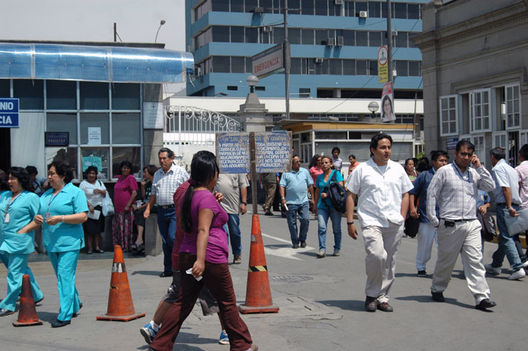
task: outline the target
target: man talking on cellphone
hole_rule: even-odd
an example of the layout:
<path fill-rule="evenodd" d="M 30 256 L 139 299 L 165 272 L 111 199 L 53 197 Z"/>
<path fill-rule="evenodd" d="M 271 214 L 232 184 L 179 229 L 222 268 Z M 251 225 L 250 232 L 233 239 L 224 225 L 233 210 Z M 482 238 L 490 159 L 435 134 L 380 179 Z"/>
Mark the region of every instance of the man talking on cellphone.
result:
<path fill-rule="evenodd" d="M 475 146 L 467 139 L 461 139 L 456 146 L 454 162 L 438 169 L 429 186 L 427 197 L 427 215 L 430 222 L 433 226 L 438 228 L 438 256 L 431 287 L 432 300 L 439 302 L 445 302 L 443 292 L 447 287 L 459 253 L 460 253 L 468 287 L 475 298 L 476 309 L 484 311 L 497 305 L 490 299 L 490 290 L 485 277 L 485 269 L 482 263 L 481 240 L 481 226 L 476 215 L 476 206 L 478 190 L 489 192 L 495 188 L 495 184 L 491 175 L 482 165 L 478 157 L 474 153 Z M 438 204 L 439 219 L 435 209 Z"/>

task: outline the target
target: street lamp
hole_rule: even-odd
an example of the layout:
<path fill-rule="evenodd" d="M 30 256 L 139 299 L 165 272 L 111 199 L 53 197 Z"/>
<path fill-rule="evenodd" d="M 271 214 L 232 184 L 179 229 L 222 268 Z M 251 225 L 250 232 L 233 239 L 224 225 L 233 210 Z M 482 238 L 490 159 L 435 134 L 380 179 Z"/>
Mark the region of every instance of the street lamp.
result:
<path fill-rule="evenodd" d="M 250 75 L 247 79 L 247 82 L 250 88 L 250 93 L 254 93 L 254 89 L 256 85 L 257 85 L 259 81 L 258 77 L 254 75 Z"/>
<path fill-rule="evenodd" d="M 157 38 L 160 30 L 161 28 L 166 22 L 165 20 L 161 20 L 160 23 L 160 24 L 157 30 L 155 38 L 155 43 L 157 42 Z"/>
<path fill-rule="evenodd" d="M 370 117 L 375 118 L 375 114 L 379 109 L 379 104 L 377 102 L 373 101 L 374 102 L 370 102 L 368 106 L 368 110 L 370 111 L 372 115 L 372 116 Z"/>

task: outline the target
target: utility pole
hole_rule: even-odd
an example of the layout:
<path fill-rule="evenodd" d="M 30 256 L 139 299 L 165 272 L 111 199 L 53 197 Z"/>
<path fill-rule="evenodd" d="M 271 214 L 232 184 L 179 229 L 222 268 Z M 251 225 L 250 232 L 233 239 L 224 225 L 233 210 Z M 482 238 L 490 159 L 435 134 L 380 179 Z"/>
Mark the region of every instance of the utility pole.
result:
<path fill-rule="evenodd" d="M 392 11 L 392 4 L 391 0 L 387 0 L 387 32 L 388 64 L 387 62 L 388 68 L 388 81 L 391 82 L 393 81 L 393 74 L 392 53 L 392 38 L 393 40 L 392 33 L 392 27 L 391 23 Z M 394 90 L 394 85 L 393 87 L 393 92 Z"/>
<path fill-rule="evenodd" d="M 288 38 L 288 26 L 287 19 L 288 5 L 288 1 L 284 0 L 283 17 L 284 15 L 284 36 L 283 51 L 285 74 L 285 93 L 286 115 L 286 120 L 290 120 L 290 111 L 289 90 L 290 68 L 290 50 Z"/>
<path fill-rule="evenodd" d="M 117 23 L 115 22 L 114 21 L 113 26 L 114 42 L 117 42 Z"/>

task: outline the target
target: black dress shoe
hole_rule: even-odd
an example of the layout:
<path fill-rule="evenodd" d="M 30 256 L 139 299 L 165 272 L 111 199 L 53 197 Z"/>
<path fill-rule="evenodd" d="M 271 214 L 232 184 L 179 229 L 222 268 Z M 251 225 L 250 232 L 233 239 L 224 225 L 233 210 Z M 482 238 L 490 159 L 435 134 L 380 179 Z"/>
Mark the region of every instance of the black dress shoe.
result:
<path fill-rule="evenodd" d="M 420 270 L 417 272 L 417 276 L 420 277 L 426 277 L 427 275 L 426 271 L 424 270 Z"/>
<path fill-rule="evenodd" d="M 298 249 L 299 248 L 299 244 L 297 243 L 298 244 L 293 244 L 292 247 L 294 249 Z"/>
<path fill-rule="evenodd" d="M 445 299 L 442 292 L 431 292 L 432 298 L 434 301 L 439 302 L 445 302 Z"/>
<path fill-rule="evenodd" d="M 483 299 L 475 308 L 479 310 L 485 311 L 489 311 L 486 309 L 491 308 L 496 306 L 495 302 L 488 299 Z"/>
<path fill-rule="evenodd" d="M 306 241 L 301 241 L 300 246 L 301 248 L 305 248 L 306 246 Z"/>
<path fill-rule="evenodd" d="M 62 321 L 57 319 L 51 323 L 51 327 L 53 328 L 57 328 L 65 326 L 71 324 L 71 322 L 70 320 L 66 321 Z"/>
<path fill-rule="evenodd" d="M 382 302 L 377 304 L 377 309 L 378 309 L 384 312 L 393 312 L 393 307 L 387 302 Z"/>
<path fill-rule="evenodd" d="M 169 277 L 173 276 L 173 272 L 169 271 L 165 271 L 163 272 L 159 275 L 159 276 L 163 278 L 165 277 Z"/>
<path fill-rule="evenodd" d="M 83 308 L 83 304 L 81 303 L 80 302 L 79 309 L 77 312 L 73 313 L 72 317 L 74 318 L 78 317 L 78 315 L 79 311 Z"/>
<path fill-rule="evenodd" d="M 270 211 L 266 211 L 265 214 L 265 216 L 273 216 L 273 213 Z"/>
<path fill-rule="evenodd" d="M 370 312 L 376 312 L 377 306 L 377 302 L 376 298 L 367 296 L 366 298 L 364 308 L 365 306 L 365 311 Z"/>

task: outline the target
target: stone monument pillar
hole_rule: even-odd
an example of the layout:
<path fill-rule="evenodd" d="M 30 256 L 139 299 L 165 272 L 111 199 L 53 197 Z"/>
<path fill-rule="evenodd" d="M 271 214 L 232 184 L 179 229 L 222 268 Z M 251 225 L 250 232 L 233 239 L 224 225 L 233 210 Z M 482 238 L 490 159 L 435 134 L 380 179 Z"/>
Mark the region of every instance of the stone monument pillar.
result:
<path fill-rule="evenodd" d="M 261 104 L 257 95 L 254 91 L 254 87 L 258 84 L 258 78 L 252 74 L 247 80 L 248 84 L 250 87 L 250 91 L 244 104 L 240 105 L 240 108 L 238 112 L 241 121 L 243 125 L 243 130 L 247 132 L 262 132 L 266 131 L 266 127 L 273 127 L 273 122 L 272 118 L 266 116 L 267 109 L 265 108 L 265 104 Z"/>

